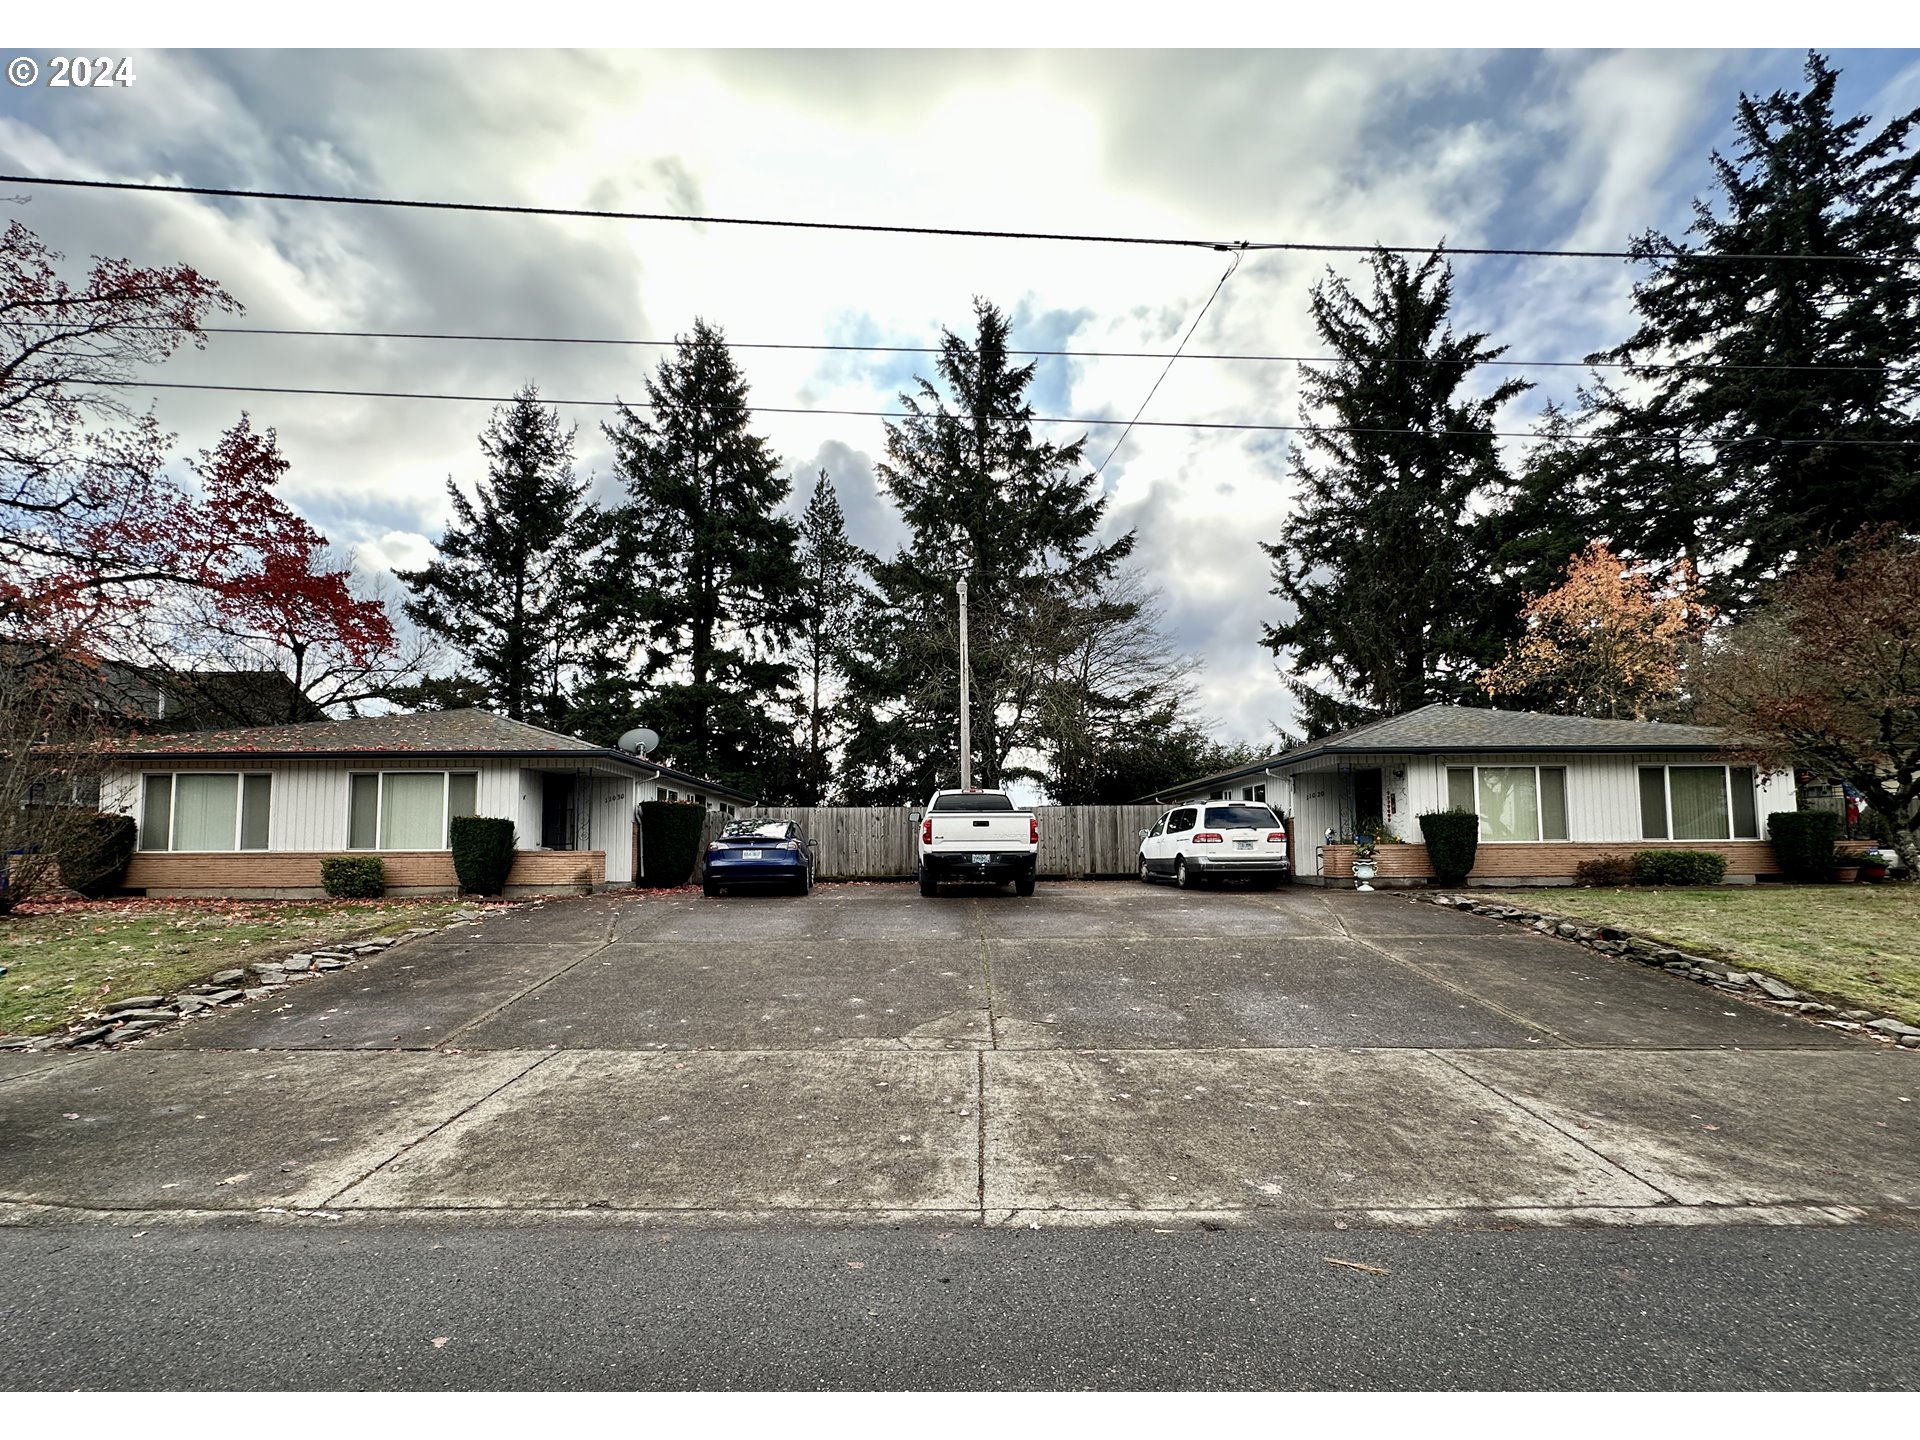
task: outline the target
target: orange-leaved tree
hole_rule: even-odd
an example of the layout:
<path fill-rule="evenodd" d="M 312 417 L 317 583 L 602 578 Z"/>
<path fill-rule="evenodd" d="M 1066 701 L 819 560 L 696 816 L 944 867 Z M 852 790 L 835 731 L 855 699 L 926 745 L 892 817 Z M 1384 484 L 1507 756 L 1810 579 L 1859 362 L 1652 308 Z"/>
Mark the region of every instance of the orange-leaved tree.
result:
<path fill-rule="evenodd" d="M 1510 644 L 1500 663 L 1481 673 L 1479 683 L 1489 697 L 1531 708 L 1593 717 L 1643 720 L 1672 717 L 1685 707 L 1683 661 L 1689 644 L 1699 638 L 1713 614 L 1703 601 L 1699 577 L 1686 562 L 1661 571 L 1618 558 L 1604 543 L 1594 542 L 1572 560 L 1565 582 L 1524 606 L 1525 634 Z"/>

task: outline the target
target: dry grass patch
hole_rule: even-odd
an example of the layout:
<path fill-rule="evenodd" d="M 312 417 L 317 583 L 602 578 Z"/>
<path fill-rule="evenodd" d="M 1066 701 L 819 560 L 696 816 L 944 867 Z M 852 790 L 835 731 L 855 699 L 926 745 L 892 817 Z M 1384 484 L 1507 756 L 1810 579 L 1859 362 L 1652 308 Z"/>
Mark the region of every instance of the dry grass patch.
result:
<path fill-rule="evenodd" d="M 1601 889 L 1507 892 L 1509 902 L 1621 928 L 1687 951 L 1754 968 L 1831 1000 L 1920 1023 L 1920 884 L 1800 886 L 1768 885 L 1675 890 Z"/>
<path fill-rule="evenodd" d="M 45 1034 L 60 1031 L 107 1000 L 129 995 L 168 994 L 224 969 L 300 949 L 403 931 L 410 926 L 437 922 L 470 903 L 456 900 L 282 901 L 129 899 L 40 903 L 25 907 L 0 923 L 0 962 L 8 972 L 0 978 L 0 1034 Z"/>

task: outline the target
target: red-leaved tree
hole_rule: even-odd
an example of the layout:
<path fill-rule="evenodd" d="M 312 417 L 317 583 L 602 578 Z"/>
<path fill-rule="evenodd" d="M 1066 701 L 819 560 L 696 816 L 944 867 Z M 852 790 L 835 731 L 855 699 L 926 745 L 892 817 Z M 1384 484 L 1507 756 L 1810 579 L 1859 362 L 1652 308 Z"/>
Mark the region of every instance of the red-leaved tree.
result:
<path fill-rule="evenodd" d="M 16 221 L 0 237 L 0 640 L 12 664 L 51 663 L 63 671 L 108 659 L 167 670 L 217 664 L 283 671 L 296 691 L 320 705 L 351 704 L 409 676 L 419 657 L 403 650 L 383 602 L 353 591 L 351 567 L 331 559 L 325 538 L 282 500 L 275 489 L 288 468 L 272 431 L 257 433 L 245 416 L 188 466 L 199 484 L 186 487 L 167 471 L 172 440 L 150 416 L 131 414 L 122 395 L 144 366 L 163 361 L 185 344 L 203 345 L 209 317 L 241 308 L 229 293 L 190 266 L 140 267 L 128 261 L 96 258 L 84 279 L 72 284 L 59 274 L 60 255 Z"/>
<path fill-rule="evenodd" d="M 1748 755 L 1777 769 L 1796 765 L 1853 785 L 1889 833 L 1910 877 L 1920 877 L 1920 545 L 1883 526 L 1860 536 L 1853 544 L 1816 557 L 1780 584 L 1772 601 L 1708 644 L 1699 675 L 1703 717 L 1739 736 Z"/>

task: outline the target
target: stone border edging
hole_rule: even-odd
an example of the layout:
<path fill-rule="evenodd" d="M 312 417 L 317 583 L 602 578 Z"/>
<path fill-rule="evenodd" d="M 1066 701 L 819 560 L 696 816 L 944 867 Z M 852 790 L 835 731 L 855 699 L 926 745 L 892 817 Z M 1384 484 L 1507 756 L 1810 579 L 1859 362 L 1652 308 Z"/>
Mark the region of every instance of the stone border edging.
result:
<path fill-rule="evenodd" d="M 1407 899 L 1523 925 L 1548 937 L 1572 941 L 1603 954 L 1623 956 L 1711 986 L 1814 1017 L 1823 1026 L 1870 1036 L 1911 1049 L 1920 1049 L 1920 1030 L 1892 1016 L 1875 1017 L 1870 1009 L 1848 1009 L 1808 999 L 1785 982 L 1757 970 L 1691 954 L 1613 926 L 1587 924 L 1547 912 L 1446 892 L 1402 892 Z"/>
<path fill-rule="evenodd" d="M 114 1000 L 57 1034 L 26 1037 L 0 1036 L 0 1050 L 32 1052 L 54 1049 L 98 1049 L 126 1044 L 186 1019 L 250 1001 L 266 999 L 291 985 L 350 965 L 355 959 L 382 953 L 407 941 L 476 922 L 492 910 L 510 908 L 519 902 L 496 902 L 484 908 L 464 907 L 437 924 L 411 927 L 396 936 L 376 936 L 291 952 L 282 959 L 254 961 L 244 966 L 216 971 L 205 981 L 186 987 L 174 995 L 132 996 Z"/>

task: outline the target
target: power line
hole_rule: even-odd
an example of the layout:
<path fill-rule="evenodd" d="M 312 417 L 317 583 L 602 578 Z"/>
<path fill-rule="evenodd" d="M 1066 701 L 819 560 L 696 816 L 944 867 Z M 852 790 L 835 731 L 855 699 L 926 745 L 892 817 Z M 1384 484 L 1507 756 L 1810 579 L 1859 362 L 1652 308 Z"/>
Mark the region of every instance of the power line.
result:
<path fill-rule="evenodd" d="M 674 349 L 680 342 L 674 339 L 276 327 L 202 325 L 199 330 L 207 334 L 272 337 L 365 339 Z M 1635 369 L 1651 373 L 1672 371 L 1818 373 L 1883 373 L 1920 368 L 1920 361 L 1865 365 L 1831 364 L 1767 364 L 1694 360 L 1663 363 L 1630 361 L 1518 359 L 1493 358 L 1474 362 L 1479 365 L 1513 368 Z M 1175 358 L 1226 363 L 1287 363 L 1307 365 L 1344 364 L 1342 356 L 1240 352 L 1210 352 L 1008 348 L 1009 356 L 1040 358 L 1169 360 Z M 727 340 L 729 349 L 788 352 L 936 355 L 943 353 L 940 346 L 863 344 L 846 342 L 763 342 Z M 1435 356 L 1391 357 L 1372 357 L 1382 364 L 1414 366 L 1461 363 Z M 128 325 L 114 328 L 130 332 L 178 333 L 178 326 Z M 35 328 L 60 328 L 60 322 L 12 320 L 11 324 Z"/>
<path fill-rule="evenodd" d="M 1474 430 L 1410 430 L 1405 428 L 1247 422 L 1172 420 L 1122 420 L 1110 418 L 1031 416 L 1032 423 L 1095 427 L 1128 426 L 1234 432 L 1291 432 L 1403 435 L 1425 438 L 1496 438 L 1601 441 L 1619 438 L 1594 435 L 1543 436 L 1535 431 Z M 147 381 L 101 380 L 94 383 L 110 388 L 197 391 L 201 392 L 442 401 L 495 404 L 513 404 L 519 396 Z M 754 414 L 806 415 L 893 420 L 922 418 L 913 412 L 819 407 L 754 406 L 747 407 Z M 1812 446 L 1920 446 L 1920 440 L 1831 439 L 1742 436 L 1740 441 Z M 541 396 L 540 403 L 557 407 L 653 409 L 647 402 L 591 399 L 563 399 Z M 1708 440 L 1695 439 L 1678 442 L 1695 446 L 1711 444 Z M 1668 438 L 1659 438 L 1656 443 L 1674 443 Z"/>
<path fill-rule="evenodd" d="M 1055 232 L 684 214 L 358 196 L 23 175 L 0 175 L 0 183 L 109 191 L 294 202 L 353 207 L 774 228 L 794 230 L 1148 246 L 1311 253 L 1429 255 L 1437 249 L 1454 256 L 1633 260 L 1683 259 L 1718 262 L 1742 262 L 1782 260 L 1848 264 L 1873 262 L 1914 263 L 1920 257 L 1876 254 L 1842 257 L 1801 253 L 1700 253 L 1644 254 L 1633 251 L 1503 247 L 1414 246 L 1293 241 L 1226 241 L 1205 238 L 1136 236 L 1086 232 Z"/>
<path fill-rule="evenodd" d="M 1096 479 L 1100 476 L 1124 442 L 1133 427 L 1138 423 L 1146 408 L 1197 328 L 1228 280 L 1237 268 L 1242 257 L 1237 252 L 1178 345 L 1133 417 L 1116 441 L 1095 472 Z"/>

